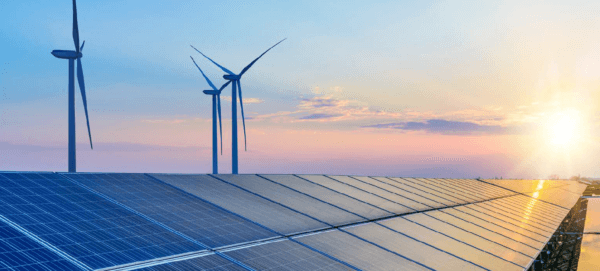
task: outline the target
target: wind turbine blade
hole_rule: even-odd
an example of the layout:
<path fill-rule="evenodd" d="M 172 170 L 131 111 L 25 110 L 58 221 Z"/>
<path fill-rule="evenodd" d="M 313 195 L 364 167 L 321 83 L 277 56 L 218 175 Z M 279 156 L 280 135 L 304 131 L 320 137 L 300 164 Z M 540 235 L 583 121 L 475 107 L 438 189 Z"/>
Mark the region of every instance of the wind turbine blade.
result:
<path fill-rule="evenodd" d="M 244 136 L 245 146 L 245 151 L 247 151 L 246 131 L 245 125 L 245 121 L 243 105 L 243 101 L 241 87 L 241 83 L 239 80 L 237 81 L 239 97 L 241 110 L 242 117 L 243 123 Z"/>
<path fill-rule="evenodd" d="M 91 149 L 93 149 L 93 147 L 90 128 L 89 120 L 87 106 L 87 101 L 86 97 L 84 79 L 81 61 L 79 57 L 77 60 L 77 78 L 79 85 L 83 102 L 86 118 L 88 132 L 90 143 Z"/>
<path fill-rule="evenodd" d="M 216 87 L 214 85 L 207 77 L 203 72 L 199 66 L 197 64 L 193 58 L 193 57 L 190 56 L 190 57 L 193 61 L 197 68 L 199 69 L 203 76 L 211 87 L 212 87 L 213 90 L 218 91 Z"/>
<path fill-rule="evenodd" d="M 190 45 L 191 47 L 201 54 L 206 58 L 212 62 L 214 64 L 230 75 L 235 75 L 234 73 L 222 66 L 217 63 L 194 47 L 195 46 Z"/>
<path fill-rule="evenodd" d="M 80 51 L 79 34 L 78 26 L 77 17 L 76 0 L 73 0 L 73 37 L 76 50 L 79 54 Z"/>
<path fill-rule="evenodd" d="M 85 40 L 84 40 L 80 48 L 80 51 L 82 51 L 85 44 Z"/>
<path fill-rule="evenodd" d="M 274 45 L 268 49 L 257 58 L 248 65 L 240 72 L 240 76 L 242 76 L 254 63 L 270 50 L 276 46 L 280 43 L 287 39 L 288 38 L 285 38 Z"/>
<path fill-rule="evenodd" d="M 218 98 L 218 102 L 217 100 L 218 106 L 218 111 L 219 125 L 220 131 L 221 149 L 221 156 L 222 154 L 223 149 L 222 140 L 222 128 L 221 113 L 220 96 L 220 92 L 217 96 Z"/>
<path fill-rule="evenodd" d="M 231 82 L 232 81 L 228 81 L 218 90 L 219 96 L 220 94 L 224 88 L 228 86 Z"/>

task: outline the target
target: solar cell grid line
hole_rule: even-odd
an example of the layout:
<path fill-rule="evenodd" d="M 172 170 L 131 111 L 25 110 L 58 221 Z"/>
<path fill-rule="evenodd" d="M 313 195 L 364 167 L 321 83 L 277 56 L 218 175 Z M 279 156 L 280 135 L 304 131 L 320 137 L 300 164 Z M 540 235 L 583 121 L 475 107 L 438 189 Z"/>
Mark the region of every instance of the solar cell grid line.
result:
<path fill-rule="evenodd" d="M 485 268 L 489 270 L 523 270 L 523 267 L 494 255 L 459 241 L 406 219 L 402 217 L 396 217 L 389 219 L 378 221 L 377 223 L 416 239 L 429 244 L 437 248 L 451 253 Z"/>
<path fill-rule="evenodd" d="M 397 203 L 408 207 L 414 210 L 422 211 L 423 210 L 431 209 L 431 207 L 408 198 L 400 196 L 383 188 L 378 187 L 374 185 L 364 182 L 350 176 L 329 176 L 331 177 L 350 185 L 380 196 L 384 197 Z"/>
<path fill-rule="evenodd" d="M 516 195 L 518 196 L 513 197 L 510 202 L 506 202 L 507 205 L 516 206 L 520 203 L 523 203 L 529 205 L 535 205 L 538 209 L 540 214 L 553 218 L 556 221 L 561 221 L 565 218 L 563 217 L 569 212 L 563 209 L 546 203 L 538 200 L 534 198 L 529 198 L 525 196 L 521 195 Z M 502 201 L 503 203 L 506 201 Z"/>
<path fill-rule="evenodd" d="M 434 270 L 419 263 L 415 262 L 379 246 L 346 232 L 338 230 L 331 230 L 315 234 L 296 237 L 294 239 L 309 246 L 324 252 L 351 265 L 363 270 Z"/>
<path fill-rule="evenodd" d="M 380 195 L 381 193 L 381 189 L 374 191 L 374 187 L 369 187 L 347 176 L 338 176 L 337 178 L 327 175 L 321 175 L 324 177 L 340 184 L 368 194 L 385 201 L 393 203 L 391 206 L 391 208 L 386 205 L 385 209 L 391 212 L 396 214 L 407 213 L 417 211 L 416 209 L 385 196 Z M 368 199 L 360 197 L 361 199 L 366 201 Z M 358 198 L 360 196 L 358 195 L 352 197 Z M 345 179 L 345 181 L 339 180 L 340 178 Z"/>
<path fill-rule="evenodd" d="M 244 248 L 227 251 L 223 251 L 223 253 L 257 270 L 337 270 L 359 270 L 359 269 L 347 263 L 341 261 L 321 252 L 318 252 L 299 242 L 291 239 L 284 239 L 276 241 Z"/>
<path fill-rule="evenodd" d="M 476 182 L 468 183 L 461 181 L 463 180 L 455 179 L 450 180 L 446 179 L 432 178 L 428 179 L 422 178 L 414 178 L 420 180 L 432 183 L 436 183 L 440 185 L 448 185 L 452 187 L 456 190 L 466 195 L 473 197 L 482 198 L 487 199 L 497 197 L 504 196 L 507 194 L 497 194 L 493 192 L 488 190 L 482 183 Z"/>
<path fill-rule="evenodd" d="M 447 184 L 443 182 L 433 182 L 425 179 L 419 178 L 401 178 L 404 180 L 413 184 L 425 187 L 436 190 L 441 192 L 446 191 L 445 194 L 451 193 L 461 197 L 461 199 L 466 202 L 481 201 L 479 200 L 489 199 L 486 197 L 475 197 L 454 186 L 453 184 Z"/>
<path fill-rule="evenodd" d="M 439 208 L 445 206 L 444 204 L 434 201 L 422 196 L 409 191 L 404 190 L 400 188 L 396 187 L 369 177 L 359 176 L 353 176 L 352 178 L 356 179 L 360 181 L 379 188 L 410 200 L 424 205 L 430 208 Z"/>
<path fill-rule="evenodd" d="M 481 183 L 479 184 L 484 185 L 490 190 L 495 191 L 499 193 L 515 193 L 515 192 L 509 189 L 488 183 L 481 179 L 461 179 L 470 181 L 474 183 Z"/>
<path fill-rule="evenodd" d="M 486 203 L 485 205 L 490 206 L 488 207 L 500 209 L 508 213 L 519 215 L 523 212 L 527 212 L 528 214 L 529 220 L 534 221 L 542 225 L 556 224 L 556 223 L 560 224 L 560 221 L 556 221 L 543 216 L 544 215 L 538 215 L 537 210 L 538 210 L 535 205 L 530 205 L 526 203 L 521 203 L 515 206 L 508 206 L 505 204 L 496 202 L 492 203 Z"/>
<path fill-rule="evenodd" d="M 524 222 L 504 215 L 492 210 L 482 208 L 476 205 L 470 206 L 463 206 L 467 209 L 469 209 L 479 213 L 485 214 L 492 217 L 496 218 L 505 222 L 522 228 L 528 231 L 534 232 L 544 236 L 549 236 L 553 233 L 548 230 L 541 229 Z"/>
<path fill-rule="evenodd" d="M 479 203 L 472 206 L 468 206 L 469 208 L 473 208 L 477 207 L 494 213 L 522 223 L 528 224 L 530 226 L 544 231 L 553 233 L 554 229 L 547 225 L 530 219 L 526 219 L 522 217 L 517 214 L 506 211 L 508 210 L 501 209 L 495 206 L 486 205 L 483 203 Z"/>
<path fill-rule="evenodd" d="M 210 203 L 200 198 L 142 174 L 110 173 L 101 173 L 99 174 L 69 174 L 70 178 L 84 186 L 88 187 L 145 216 L 210 248 L 218 247 L 276 237 L 276 233 L 265 227 Z"/>
<path fill-rule="evenodd" d="M 415 184 L 411 182 L 409 182 L 401 178 L 391 177 L 384 177 L 387 179 L 398 184 L 401 184 L 424 192 L 428 194 L 437 196 L 446 200 L 454 203 L 455 204 L 463 204 L 469 202 L 464 199 L 459 197 L 459 196 L 433 189 L 429 187 L 422 185 Z"/>
<path fill-rule="evenodd" d="M 418 195 L 431 201 L 433 201 L 441 204 L 444 206 L 449 206 L 456 205 L 456 203 L 445 199 L 435 195 L 433 195 L 417 189 L 392 181 L 384 177 L 368 177 L 380 182 L 397 188 Z"/>
<path fill-rule="evenodd" d="M 447 182 L 451 181 L 455 183 L 465 189 L 475 193 L 481 193 L 482 191 L 490 195 L 495 196 L 503 196 L 509 194 L 510 191 L 503 189 L 498 189 L 497 187 L 478 181 L 474 179 L 450 179 L 452 180 L 445 179 L 435 178 L 431 180 L 443 181 Z"/>
<path fill-rule="evenodd" d="M 489 270 L 468 260 L 419 240 L 381 224 L 375 222 L 351 226 L 342 228 L 345 232 L 349 233 L 390 250 L 408 257 L 424 264 L 436 270 Z"/>
<path fill-rule="evenodd" d="M 505 228 L 529 237 L 540 242 L 545 243 L 549 235 L 546 233 L 542 233 L 530 230 L 526 225 L 518 225 L 498 218 L 490 215 L 490 214 L 482 212 L 467 208 L 464 206 L 455 207 L 454 210 L 483 220 L 491 223 L 497 225 L 501 226 Z"/>
<path fill-rule="evenodd" d="M 470 197 L 458 192 L 451 189 L 447 186 L 443 188 L 432 186 L 426 183 L 420 182 L 411 181 L 410 178 L 400 178 L 390 177 L 391 180 L 411 186 L 417 188 L 422 189 L 426 191 L 431 191 L 442 196 L 446 198 L 454 201 L 461 204 L 467 203 L 475 201 L 485 200 L 487 198 L 474 198 Z"/>
<path fill-rule="evenodd" d="M 214 178 L 270 200 L 280 203 L 314 218 L 329 225 L 340 225 L 365 221 L 365 218 L 346 211 L 339 207 L 320 200 L 305 194 L 294 190 L 279 184 L 259 175 L 242 175 L 246 181 L 240 181 L 240 179 L 231 179 L 227 180 L 222 177 L 227 175 L 208 175 Z"/>
<path fill-rule="evenodd" d="M 426 189 L 422 187 L 415 187 L 415 185 L 411 185 L 404 182 L 400 182 L 386 177 L 372 177 L 378 180 L 386 182 L 389 184 L 409 190 L 426 195 L 430 198 L 443 203 L 449 206 L 460 204 L 457 199 L 451 199 L 451 197 L 436 192 L 429 189 Z"/>
<path fill-rule="evenodd" d="M 25 232 L 22 228 L 20 229 L 10 225 L 15 223 L 9 223 L 6 218 L 0 216 L 0 261 L 2 265 L 0 269 L 11 270 L 92 270 L 89 267 L 69 257 L 65 253 L 50 245 L 41 243 L 34 239 L 30 234 Z"/>
<path fill-rule="evenodd" d="M 526 193 L 525 195 L 548 203 L 564 209 L 569 211 L 575 204 L 580 196 L 560 190 L 556 188 L 549 189 L 543 190 L 536 192 Z"/>
<path fill-rule="evenodd" d="M 519 242 L 503 235 L 497 233 L 491 230 L 476 226 L 476 225 L 465 221 L 443 212 L 439 211 L 430 211 L 422 214 L 432 219 L 438 220 L 446 225 L 449 225 L 462 231 L 467 232 L 478 237 L 489 241 L 493 243 L 519 253 L 528 257 L 536 257 L 537 255 L 538 249 L 527 244 Z"/>
<path fill-rule="evenodd" d="M 287 206 L 230 184 L 207 175 L 153 174 L 151 176 L 210 202 L 235 213 L 242 214 L 247 218 L 276 231 L 277 232 L 286 235 L 312 230 L 321 229 L 331 226 Z"/>
<path fill-rule="evenodd" d="M 351 197 L 339 193 L 291 175 L 256 175 L 259 177 L 270 182 L 271 184 L 275 184 L 297 192 L 327 204 L 358 216 L 366 220 L 393 215 L 392 213 L 363 202 Z"/>
<path fill-rule="evenodd" d="M 519 252 L 477 236 L 471 233 L 464 231 L 456 227 L 448 227 L 447 224 L 423 214 L 416 214 L 403 217 L 405 219 L 455 240 L 494 256 L 525 268 L 535 257 L 529 256 L 523 253 Z"/>
<path fill-rule="evenodd" d="M 451 182 L 456 185 L 457 188 L 462 189 L 465 193 L 469 193 L 473 195 L 481 195 L 487 197 L 497 197 L 515 194 L 507 190 L 496 190 L 496 187 L 476 180 L 468 179 L 454 179 L 450 180 L 442 179 L 431 179 L 441 182 Z"/>
<path fill-rule="evenodd" d="M 528 246 L 539 250 L 544 247 L 545 243 L 537 240 L 533 238 L 521 234 L 504 227 L 500 226 L 476 217 L 463 213 L 452 208 L 438 210 L 444 214 L 463 221 L 471 224 L 482 229 L 488 230 L 505 237 Z"/>
<path fill-rule="evenodd" d="M 520 233 L 516 231 L 512 228 L 501 225 L 494 224 L 494 223 L 472 215 L 459 211 L 453 208 L 444 209 L 439 211 L 477 226 L 494 232 L 512 239 L 518 242 L 522 243 L 539 250 L 545 246 L 545 242 L 540 239 L 544 238 L 541 236 L 537 239 L 532 237 L 525 234 Z"/>
<path fill-rule="evenodd" d="M 372 193 L 365 191 L 361 189 L 336 180 L 325 175 L 292 175 L 299 178 L 322 187 L 357 200 L 374 207 L 385 211 L 391 214 L 404 213 L 416 211 L 414 209 L 398 204 L 390 200 Z"/>
<path fill-rule="evenodd" d="M 533 198 L 527 198 L 521 195 L 517 195 L 508 199 L 501 199 L 496 202 L 508 208 L 515 209 L 522 208 L 522 205 L 530 206 L 535 207 L 535 212 L 541 216 L 550 220 L 555 221 L 562 221 L 562 219 L 566 214 L 562 208 L 560 211 L 558 207 L 554 207 L 546 208 L 549 206 L 542 206 L 543 202 L 537 200 Z"/>
<path fill-rule="evenodd" d="M 558 225 L 562 221 L 558 221 L 552 217 L 548 217 L 538 213 L 535 205 L 530 205 L 523 203 L 518 204 L 520 205 L 512 206 L 514 205 L 503 204 L 503 202 L 499 202 L 487 203 L 486 201 L 486 205 L 500 209 L 506 210 L 508 212 L 518 215 L 523 212 L 527 212 L 530 220 L 535 221 L 543 225 L 554 225 L 554 224 Z"/>
<path fill-rule="evenodd" d="M 337 180 L 327 176 L 328 175 L 292 175 L 294 176 L 327 189 L 341 194 L 365 203 L 388 212 L 391 214 L 405 213 L 414 212 L 415 210 L 409 207 L 397 203 L 384 197 L 372 193 L 359 188 Z"/>
<path fill-rule="evenodd" d="M 95 194 L 84 189 L 56 174 L 5 173 L 0 175 L 0 185 L 3 189 L 0 199 L 0 213 L 21 227 L 94 269 L 203 249 L 203 248 L 178 236 L 139 216 Z M 35 203 L 28 202 L 23 196 L 33 194 L 33 189 L 39 198 Z M 34 206 L 51 203 L 61 207 L 42 209 Z M 146 230 L 140 230 L 141 226 Z"/>

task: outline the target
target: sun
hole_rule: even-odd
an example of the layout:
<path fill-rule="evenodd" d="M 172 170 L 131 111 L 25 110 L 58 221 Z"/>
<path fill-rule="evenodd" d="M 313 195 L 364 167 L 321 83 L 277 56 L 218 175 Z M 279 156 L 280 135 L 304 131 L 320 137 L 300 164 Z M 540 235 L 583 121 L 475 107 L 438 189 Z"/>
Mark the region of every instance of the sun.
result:
<path fill-rule="evenodd" d="M 565 110 L 567 111 L 558 112 L 550 115 L 547 121 L 547 129 L 546 134 L 551 144 L 556 147 L 567 147 L 576 145 L 581 138 L 582 122 L 581 114 L 575 110 Z"/>

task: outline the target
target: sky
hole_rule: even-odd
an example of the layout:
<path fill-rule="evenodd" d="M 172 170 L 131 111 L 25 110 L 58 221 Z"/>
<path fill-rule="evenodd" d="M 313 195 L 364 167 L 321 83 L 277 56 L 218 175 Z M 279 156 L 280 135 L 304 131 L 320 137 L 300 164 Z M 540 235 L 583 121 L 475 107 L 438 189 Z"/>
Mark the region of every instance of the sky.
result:
<path fill-rule="evenodd" d="M 248 149 L 243 152 L 243 133 L 239 122 L 239 173 L 309 173 L 464 178 L 545 178 L 554 174 L 567 178 L 574 175 L 600 177 L 600 21 L 600 2 L 592 1 L 158 1 L 79 0 L 78 7 L 80 38 L 86 41 L 82 59 L 94 149 L 90 150 L 81 98 L 76 89 L 77 168 L 83 172 L 132 172 L 209 173 L 212 169 L 211 98 L 201 92 L 209 87 L 189 57 L 193 56 L 215 85 L 224 84 L 223 72 L 191 48 L 190 44 L 236 73 L 280 39 L 288 38 L 260 59 L 242 78 Z M 71 1 L 28 1 L 3 0 L 0 15 L 0 171 L 67 171 L 67 121 L 68 61 L 51 56 L 54 49 L 73 50 Z M 220 173 L 231 173 L 231 88 L 222 93 L 223 133 L 223 155 L 219 157 Z"/>

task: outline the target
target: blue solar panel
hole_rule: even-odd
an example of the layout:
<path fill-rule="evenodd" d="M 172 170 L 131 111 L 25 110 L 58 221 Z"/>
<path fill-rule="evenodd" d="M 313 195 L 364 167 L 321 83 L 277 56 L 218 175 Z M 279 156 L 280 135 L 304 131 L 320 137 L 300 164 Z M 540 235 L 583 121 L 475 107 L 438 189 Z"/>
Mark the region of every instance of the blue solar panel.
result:
<path fill-rule="evenodd" d="M 225 254 L 257 270 L 342 270 L 354 270 L 349 266 L 295 242 L 288 240 L 273 242 L 241 249 L 225 252 Z"/>
<path fill-rule="evenodd" d="M 186 260 L 169 263 L 135 270 L 142 271 L 178 271 L 201 270 L 219 271 L 236 270 L 248 270 L 231 261 L 227 260 L 220 256 L 215 254 L 208 255 Z"/>
<path fill-rule="evenodd" d="M 185 235 L 197 241 L 212 247 L 218 247 L 279 236 L 274 232 L 267 229 L 244 218 L 227 211 L 190 194 L 143 174 L 66 174 L 64 175 L 91 188 L 96 191 L 106 195 L 120 203 Z"/>
<path fill-rule="evenodd" d="M 204 248 L 188 240 L 79 186 L 57 174 L 11 173 L 0 173 L 0 214 L 37 236 L 92 268 L 102 268 L 194 251 L 202 250 Z"/>
<path fill-rule="evenodd" d="M 71 262 L 66 260 L 54 252 L 48 249 L 37 242 L 18 231 L 7 224 L 0 222 L 0 270 L 82 270 Z"/>

